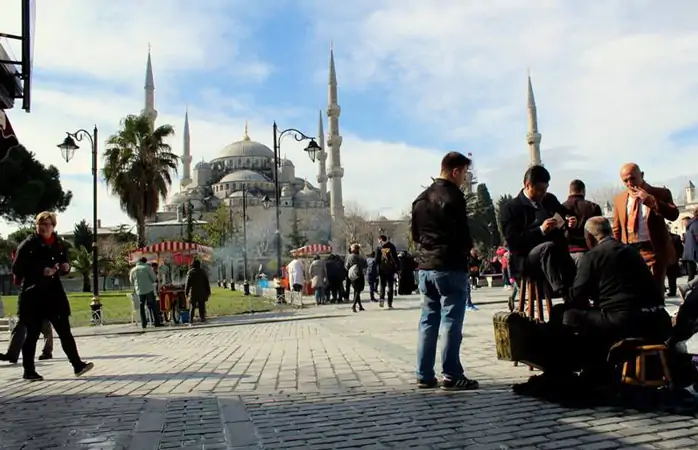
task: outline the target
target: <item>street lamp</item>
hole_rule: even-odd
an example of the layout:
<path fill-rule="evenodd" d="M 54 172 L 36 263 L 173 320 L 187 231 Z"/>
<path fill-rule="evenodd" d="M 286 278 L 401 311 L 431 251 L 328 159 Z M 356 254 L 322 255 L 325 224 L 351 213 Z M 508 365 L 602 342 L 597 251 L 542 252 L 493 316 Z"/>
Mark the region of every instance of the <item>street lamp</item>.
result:
<path fill-rule="evenodd" d="M 321 149 L 315 141 L 313 137 L 308 136 L 296 129 L 290 128 L 280 131 L 279 130 L 276 122 L 273 122 L 274 167 L 275 201 L 276 227 L 275 233 L 276 241 L 277 265 L 277 275 L 279 282 L 283 277 L 282 264 L 281 234 L 280 229 L 280 196 L 279 173 L 280 147 L 281 141 L 285 135 L 291 135 L 298 142 L 309 140 L 308 146 L 303 150 L 307 152 L 312 162 L 315 162 L 316 156 Z M 262 203 L 266 208 L 270 207 L 271 200 L 266 195 Z M 277 295 L 283 302 L 283 287 L 277 289 Z"/>
<path fill-rule="evenodd" d="M 57 145 L 67 163 L 72 159 L 75 153 L 79 148 L 76 142 L 86 138 L 90 141 L 92 148 L 92 164 L 93 186 L 93 225 L 92 260 L 93 294 L 95 299 L 98 299 L 99 294 L 98 251 L 97 238 L 98 240 L 98 174 L 97 169 L 98 163 L 97 159 L 98 151 L 98 130 L 96 124 L 91 135 L 87 130 L 81 129 L 73 133 L 67 133 L 63 142 Z"/>

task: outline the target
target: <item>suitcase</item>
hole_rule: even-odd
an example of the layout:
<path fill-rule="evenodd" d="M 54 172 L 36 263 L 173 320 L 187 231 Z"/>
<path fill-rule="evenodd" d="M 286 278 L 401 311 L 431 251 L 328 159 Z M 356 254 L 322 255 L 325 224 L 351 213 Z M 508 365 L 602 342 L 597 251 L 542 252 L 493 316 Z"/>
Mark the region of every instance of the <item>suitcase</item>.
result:
<path fill-rule="evenodd" d="M 536 340 L 536 322 L 520 312 L 497 312 L 493 317 L 496 353 L 498 360 L 511 361 L 527 361 L 530 357 L 532 348 Z"/>

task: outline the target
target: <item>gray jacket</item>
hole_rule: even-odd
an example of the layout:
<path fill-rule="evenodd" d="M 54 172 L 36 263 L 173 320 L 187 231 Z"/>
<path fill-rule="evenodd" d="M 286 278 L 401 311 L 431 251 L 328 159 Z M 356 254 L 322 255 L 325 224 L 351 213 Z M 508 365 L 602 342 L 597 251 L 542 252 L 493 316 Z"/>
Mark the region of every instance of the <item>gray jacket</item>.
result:
<path fill-rule="evenodd" d="M 326 286 L 327 282 L 327 270 L 326 261 L 321 259 L 315 260 L 310 264 L 308 271 L 309 278 L 314 288 L 318 287 L 322 287 Z"/>

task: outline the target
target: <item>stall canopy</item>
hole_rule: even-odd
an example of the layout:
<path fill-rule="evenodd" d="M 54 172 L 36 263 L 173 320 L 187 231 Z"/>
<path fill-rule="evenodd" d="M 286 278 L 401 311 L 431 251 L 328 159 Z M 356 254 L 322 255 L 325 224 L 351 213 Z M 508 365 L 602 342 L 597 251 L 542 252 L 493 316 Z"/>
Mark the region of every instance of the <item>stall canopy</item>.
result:
<path fill-rule="evenodd" d="M 310 244 L 290 251 L 290 253 L 293 257 L 297 257 L 312 256 L 322 254 L 330 254 L 332 251 L 332 247 L 328 245 L 320 244 Z"/>
<path fill-rule="evenodd" d="M 179 264 L 178 260 L 183 261 L 193 259 L 194 255 L 206 258 L 210 257 L 213 253 L 213 248 L 199 244 L 174 241 L 169 242 L 163 242 L 134 250 L 129 255 L 129 261 L 133 263 L 142 257 L 150 259 L 157 258 L 164 255 L 171 255 L 176 260 L 175 262 Z"/>

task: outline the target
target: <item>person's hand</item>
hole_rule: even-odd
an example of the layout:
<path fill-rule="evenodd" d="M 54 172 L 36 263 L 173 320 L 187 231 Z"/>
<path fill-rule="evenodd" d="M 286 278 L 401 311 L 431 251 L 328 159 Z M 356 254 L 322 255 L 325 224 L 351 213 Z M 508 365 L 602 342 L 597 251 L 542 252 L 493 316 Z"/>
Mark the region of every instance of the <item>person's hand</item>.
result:
<path fill-rule="evenodd" d="M 557 227 L 557 222 L 555 218 L 549 218 L 544 221 L 541 226 L 541 231 L 542 229 L 543 234 L 546 234 Z"/>
<path fill-rule="evenodd" d="M 578 222 L 577 223 L 577 218 L 574 216 L 568 216 L 567 219 L 567 223 L 569 228 L 575 228 Z"/>
<path fill-rule="evenodd" d="M 68 273 L 70 270 L 70 265 L 67 263 L 62 263 L 60 266 L 60 270 L 64 273 Z"/>
<path fill-rule="evenodd" d="M 639 187 L 631 187 L 629 190 L 630 195 L 634 198 L 640 199 L 643 203 L 650 197 L 652 197 L 645 190 Z"/>
<path fill-rule="evenodd" d="M 50 277 L 54 275 L 57 271 L 57 267 L 48 267 L 46 268 L 45 268 L 43 273 L 44 275 L 45 276 Z"/>

